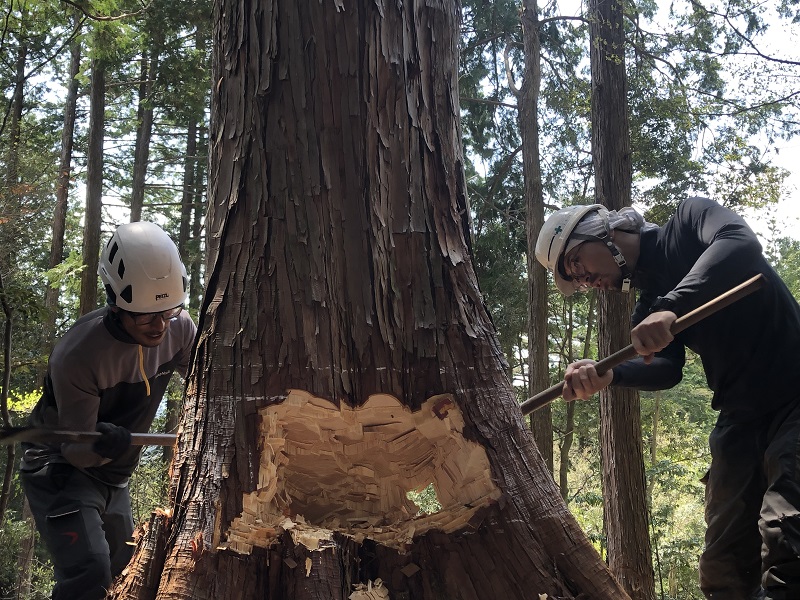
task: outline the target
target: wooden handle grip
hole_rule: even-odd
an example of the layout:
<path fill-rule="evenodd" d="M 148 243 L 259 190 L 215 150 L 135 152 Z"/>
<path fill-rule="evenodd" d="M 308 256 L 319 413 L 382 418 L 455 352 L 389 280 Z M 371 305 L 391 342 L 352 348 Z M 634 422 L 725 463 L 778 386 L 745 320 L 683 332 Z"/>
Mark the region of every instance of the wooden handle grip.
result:
<path fill-rule="evenodd" d="M 98 432 L 88 432 L 42 429 L 30 427 L 21 427 L 8 430 L 0 429 L 0 444 L 6 444 L 18 442 L 49 443 L 93 443 L 102 435 Z M 177 438 L 176 434 L 144 433 L 131 433 L 131 445 L 138 446 L 152 445 L 157 446 L 173 446 Z"/>

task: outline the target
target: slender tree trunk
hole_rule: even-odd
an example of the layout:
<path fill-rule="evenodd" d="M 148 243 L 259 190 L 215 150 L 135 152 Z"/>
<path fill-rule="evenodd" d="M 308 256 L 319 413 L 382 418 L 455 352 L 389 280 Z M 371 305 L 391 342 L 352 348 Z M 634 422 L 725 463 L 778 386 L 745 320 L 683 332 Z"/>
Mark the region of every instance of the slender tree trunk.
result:
<path fill-rule="evenodd" d="M 609 565 L 630 596 L 638 600 L 654 600 L 655 594 L 650 541 L 649 537 L 639 401 L 638 393 L 631 389 L 611 387 L 601 391 L 601 447 L 603 459 L 604 510 L 608 541 Z M 595 199 L 613 210 L 630 205 L 631 181 L 631 162 L 624 52 L 625 46 L 622 4 L 617 0 L 590 0 L 592 92 L 592 146 L 595 169 Z M 600 312 L 599 344 L 600 356 L 607 356 L 630 343 L 630 317 L 633 307 L 633 296 L 601 293 L 599 303 Z"/>
<path fill-rule="evenodd" d="M 197 121 L 193 118 L 187 127 L 186 144 L 186 155 L 184 163 L 181 203 L 181 212 L 178 241 L 178 248 L 182 257 L 188 257 L 190 253 L 189 245 L 192 222 L 192 213 L 195 203 L 195 183 L 197 152 Z"/>
<path fill-rule="evenodd" d="M 23 503 L 22 520 L 24 524 L 25 535 L 21 537 L 20 547 L 17 556 L 17 576 L 15 590 L 14 600 L 29 600 L 31 592 L 31 576 L 34 554 L 36 535 L 36 530 L 32 514 L 26 497 L 23 494 Z"/>
<path fill-rule="evenodd" d="M 520 413 L 497 339 L 478 289 L 468 247 L 468 219 L 460 140 L 457 72 L 458 4 L 449 2 L 286 2 L 221 0 L 216 4 L 208 231 L 207 288 L 173 473 L 172 515 L 155 515 L 126 574 L 113 591 L 114 598 L 315 599 L 342 600 L 380 578 L 392 598 L 528 599 L 535 597 L 622 599 L 626 597 L 568 511 Z M 443 509 L 419 518 L 405 493 L 433 482 Z"/>
<path fill-rule="evenodd" d="M 21 126 L 24 103 L 24 89 L 26 77 L 25 72 L 27 60 L 28 48 L 24 42 L 17 48 L 14 88 L 11 101 L 10 114 L 9 143 L 7 157 L 7 184 L 11 194 L 16 195 L 17 191 L 19 164 L 19 149 L 21 134 Z M 25 20 L 25 12 L 23 8 L 22 20 Z"/>
<path fill-rule="evenodd" d="M 71 174 L 72 155 L 79 83 L 77 77 L 79 73 L 81 60 L 81 42 L 77 36 L 70 45 L 70 62 L 64 110 L 64 120 L 58 176 L 56 188 L 56 199 L 53 214 L 51 248 L 48 266 L 52 269 L 60 264 L 64 258 L 64 243 Z M 43 348 L 50 350 L 53 344 L 58 309 L 59 287 L 48 286 L 45 293 L 46 316 L 43 329 Z M 44 373 L 44 367 L 37 379 L 42 380 Z M 73 19 L 77 26 L 78 17 Z"/>
<path fill-rule="evenodd" d="M 94 58 L 92 62 L 89 133 L 87 160 L 87 178 L 86 203 L 83 244 L 82 249 L 84 269 L 81 276 L 80 315 L 86 314 L 96 308 L 98 303 L 97 292 L 97 270 L 99 261 L 103 182 L 105 107 L 105 65 L 101 59 Z"/>
<path fill-rule="evenodd" d="M 134 165 L 131 194 L 131 222 L 141 221 L 147 172 L 148 167 L 154 115 L 154 106 L 151 98 L 158 66 L 158 45 L 152 45 L 141 59 L 141 78 L 139 92 L 139 100 L 137 114 L 137 131 L 134 158 Z"/>
<path fill-rule="evenodd" d="M 190 234 L 192 230 L 192 216 L 195 205 L 195 184 L 197 149 L 197 122 L 193 118 L 187 127 L 186 150 L 182 188 L 181 213 L 178 240 L 178 246 L 179 252 L 184 261 L 188 261 L 193 254 L 190 244 Z M 173 396 L 167 396 L 165 432 L 174 432 L 178 428 L 180 416 L 180 402 Z M 163 449 L 164 460 L 169 463 L 173 460 L 173 447 L 166 445 Z"/>
<path fill-rule="evenodd" d="M 21 134 L 28 49 L 26 44 L 22 43 L 17 49 L 14 92 L 11 101 L 9 140 L 9 148 L 6 158 L 7 167 L 6 187 L 12 200 L 17 200 L 17 206 L 21 206 L 19 186 L 19 173 Z M 4 328 L 3 333 L 3 366 L 2 393 L 0 397 L 0 413 L 3 425 L 7 427 L 12 425 L 8 404 L 11 369 L 12 335 L 13 325 L 13 307 L 9 301 L 2 279 L 0 279 L 0 306 L 2 306 Z M 0 494 L 0 526 L 4 522 L 6 513 L 10 500 L 13 475 L 15 467 L 15 447 L 8 444 L 5 448 L 6 457 Z M 5 259 L 10 265 L 14 264 L 14 257 L 9 255 Z M 26 18 L 26 12 L 23 7 L 22 19 Z M 9 249 L 14 245 L 8 245 Z"/>
<path fill-rule="evenodd" d="M 9 150 L 6 156 L 6 188 L 9 194 L 9 200 L 17 206 L 21 206 L 17 191 L 19 182 L 19 150 L 21 139 L 21 125 L 23 116 L 27 58 L 28 50 L 24 42 L 18 49 L 16 60 L 16 69 L 15 84 L 10 107 Z M 13 306 L 9 303 L 2 276 L 4 270 L 14 264 L 14 256 L 7 255 L 0 260 L 0 303 L 3 315 L 3 336 L 2 340 L 3 354 L 2 389 L 0 393 L 0 410 L 3 425 L 7 427 L 13 425 L 8 404 L 10 389 L 12 361 Z M 0 500 L 0 525 L 4 522 L 11 496 L 13 473 L 16 467 L 16 448 L 12 444 L 5 447 L 6 456 Z M 30 561 L 26 567 L 23 563 L 19 572 L 22 576 L 21 581 L 25 581 L 24 576 L 30 574 Z M 23 548 L 26 542 L 32 546 L 35 539 L 33 531 L 27 538 L 23 538 Z M 5 248 L 13 248 L 14 244 L 6 244 Z"/>
<path fill-rule="evenodd" d="M 541 78 L 538 9 L 536 0 L 523 0 L 522 22 L 525 58 L 525 75 L 518 98 L 520 131 L 522 139 L 524 184 L 526 203 L 527 263 L 529 303 L 528 328 L 528 363 L 532 395 L 549 387 L 548 333 L 547 329 L 548 311 L 548 287 L 546 271 L 535 258 L 535 246 L 538 234 L 544 222 L 544 201 L 542 185 L 539 144 L 538 106 Z M 531 425 L 536 443 L 549 468 L 553 473 L 553 428 L 551 407 L 547 406 L 531 414 Z"/>
<path fill-rule="evenodd" d="M 199 309 L 199 301 L 203 293 L 203 286 L 201 280 L 201 274 L 203 270 L 202 258 L 205 249 L 201 247 L 202 242 L 203 218 L 207 210 L 206 197 L 206 177 L 208 158 L 208 142 L 207 129 L 201 125 L 198 129 L 198 158 L 195 162 L 196 166 L 194 202 L 194 208 L 191 239 L 193 245 L 192 262 L 190 276 L 190 305 Z"/>
<path fill-rule="evenodd" d="M 7 428 L 12 426 L 8 403 L 11 374 L 11 364 L 13 317 L 13 309 L 8 300 L 4 284 L 0 273 L 0 304 L 3 314 L 3 356 L 2 389 L 0 393 L 0 411 L 3 426 Z M 12 478 L 15 467 L 15 445 L 5 445 L 6 459 L 2 487 L 2 492 L 0 496 L 0 527 L 5 522 L 5 515 L 10 499 Z"/>

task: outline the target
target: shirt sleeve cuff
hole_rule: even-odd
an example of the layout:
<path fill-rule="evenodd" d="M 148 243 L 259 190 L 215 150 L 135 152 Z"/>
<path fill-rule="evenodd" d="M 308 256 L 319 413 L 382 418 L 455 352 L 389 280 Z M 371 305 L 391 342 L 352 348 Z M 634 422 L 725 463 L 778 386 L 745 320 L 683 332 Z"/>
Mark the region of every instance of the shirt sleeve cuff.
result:
<path fill-rule="evenodd" d="M 667 297 L 663 297 L 659 296 L 653 303 L 650 308 L 649 312 L 652 313 L 662 311 L 671 311 L 677 315 L 677 309 L 675 301 Z"/>

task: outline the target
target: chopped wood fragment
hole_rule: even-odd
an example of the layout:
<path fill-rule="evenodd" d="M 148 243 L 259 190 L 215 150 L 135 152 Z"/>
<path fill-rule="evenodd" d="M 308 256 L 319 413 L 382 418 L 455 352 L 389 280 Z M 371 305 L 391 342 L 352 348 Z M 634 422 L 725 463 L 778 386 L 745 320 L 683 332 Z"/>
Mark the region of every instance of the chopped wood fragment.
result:
<path fill-rule="evenodd" d="M 374 583 L 370 581 L 366 584 L 354 584 L 355 591 L 349 596 L 349 600 L 390 600 L 388 589 L 384 587 L 381 579 L 376 579 Z"/>
<path fill-rule="evenodd" d="M 203 540 L 203 532 L 197 532 L 193 538 L 190 543 L 191 547 L 192 558 L 196 561 L 200 558 L 202 554 L 204 549 Z"/>

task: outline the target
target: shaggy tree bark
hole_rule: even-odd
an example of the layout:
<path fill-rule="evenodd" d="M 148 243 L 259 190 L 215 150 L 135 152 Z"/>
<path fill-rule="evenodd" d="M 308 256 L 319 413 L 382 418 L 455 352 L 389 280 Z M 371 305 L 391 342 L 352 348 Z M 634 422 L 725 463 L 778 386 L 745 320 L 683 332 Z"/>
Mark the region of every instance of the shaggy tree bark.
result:
<path fill-rule="evenodd" d="M 171 511 L 155 514 L 139 542 L 134 560 L 111 595 L 116 598 L 269 599 L 434 599 L 627 598 L 569 513 L 524 423 L 506 373 L 502 354 L 477 285 L 468 247 L 467 208 L 460 141 L 456 59 L 459 6 L 449 1 L 364 2 L 341 0 L 299 2 L 218 0 L 215 10 L 215 50 L 212 109 L 208 282 L 173 473 Z M 419 515 L 406 493 L 433 484 L 442 508 L 433 514 Z"/>

